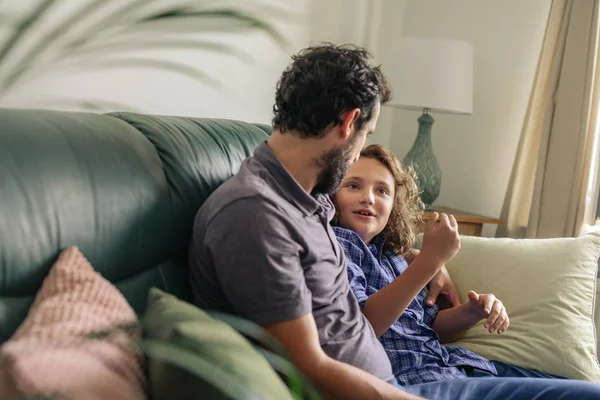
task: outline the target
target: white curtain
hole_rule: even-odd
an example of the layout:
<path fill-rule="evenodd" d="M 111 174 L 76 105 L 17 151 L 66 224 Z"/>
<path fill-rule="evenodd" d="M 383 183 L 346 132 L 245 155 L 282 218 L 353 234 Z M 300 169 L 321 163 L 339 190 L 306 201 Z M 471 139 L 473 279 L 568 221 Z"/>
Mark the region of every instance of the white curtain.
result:
<path fill-rule="evenodd" d="M 498 229 L 497 236 L 520 237 L 554 237 L 577 236 L 587 230 L 594 223 L 598 193 L 597 172 L 598 144 L 597 123 L 598 119 L 599 91 L 597 54 L 598 40 L 598 0 L 553 0 L 550 12 L 537 70 L 524 122 L 520 141 L 502 214 L 505 224 Z"/>

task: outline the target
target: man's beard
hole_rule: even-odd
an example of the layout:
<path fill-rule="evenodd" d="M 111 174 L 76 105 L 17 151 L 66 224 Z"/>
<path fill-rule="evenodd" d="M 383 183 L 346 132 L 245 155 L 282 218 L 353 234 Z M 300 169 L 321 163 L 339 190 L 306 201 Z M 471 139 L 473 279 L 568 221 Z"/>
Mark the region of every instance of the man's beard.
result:
<path fill-rule="evenodd" d="M 354 140 L 351 140 L 346 146 L 333 149 L 323 154 L 319 162 L 321 169 L 314 191 L 318 193 L 327 194 L 333 194 L 338 189 L 350 167 L 351 163 L 352 152 L 351 150 L 354 144 Z"/>

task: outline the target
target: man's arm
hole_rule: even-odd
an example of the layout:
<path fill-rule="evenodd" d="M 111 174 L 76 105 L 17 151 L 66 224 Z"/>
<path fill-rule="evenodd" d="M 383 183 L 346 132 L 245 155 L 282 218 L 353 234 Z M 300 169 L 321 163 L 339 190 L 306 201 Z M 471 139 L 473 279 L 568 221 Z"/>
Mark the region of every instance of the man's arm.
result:
<path fill-rule="evenodd" d="M 450 276 L 446 267 L 442 266 L 440 270 L 434 275 L 427 285 L 429 290 L 426 302 L 429 307 L 436 303 L 443 309 L 455 307 L 459 306 L 461 304 L 459 295 L 455 285 Z M 413 262 L 420 253 L 419 249 L 411 249 L 403 256 L 409 265 Z"/>
<path fill-rule="evenodd" d="M 378 399 L 402 399 L 411 400 L 420 398 L 405 392 L 378 378 L 358 368 L 332 359 L 325 354 L 320 345 L 316 325 L 312 313 L 302 317 L 291 320 L 264 326 L 267 330 L 281 342 L 288 353 L 292 361 L 319 389 L 322 395 L 327 399 L 345 399 L 349 400 Z"/>
<path fill-rule="evenodd" d="M 196 243 L 212 260 L 220 289 L 224 292 L 236 314 L 263 326 L 281 342 L 295 365 L 331 399 L 415 399 L 378 378 L 359 369 L 327 357 L 321 347 L 315 322 L 312 313 L 312 295 L 306 284 L 299 254 L 302 250 L 291 234 L 284 234 L 290 230 L 288 222 L 271 203 L 258 198 L 247 198 L 229 205 L 210 221 L 206 229 L 208 233 L 203 243 Z"/>
<path fill-rule="evenodd" d="M 445 266 L 442 266 L 441 268 L 428 284 L 428 293 L 426 303 L 428 306 L 432 306 L 437 303 L 441 309 L 446 309 L 459 306 L 461 304 L 459 295 L 455 285 L 451 278 L 449 273 Z"/>

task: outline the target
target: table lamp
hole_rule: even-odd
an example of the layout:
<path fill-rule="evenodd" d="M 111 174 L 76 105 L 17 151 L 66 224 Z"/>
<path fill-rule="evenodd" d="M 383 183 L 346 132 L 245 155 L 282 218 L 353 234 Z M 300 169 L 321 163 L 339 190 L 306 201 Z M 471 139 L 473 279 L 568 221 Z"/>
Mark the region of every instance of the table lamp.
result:
<path fill-rule="evenodd" d="M 403 160 L 403 164 L 412 166 L 416 173 L 422 200 L 426 210 L 431 210 L 433 203 L 439 195 L 441 184 L 441 171 L 433 151 L 431 139 L 431 130 L 434 120 L 430 114 L 432 112 L 448 113 L 468 115 L 472 113 L 473 93 L 473 49 L 470 44 L 460 41 L 442 38 L 404 37 L 398 43 L 394 52 L 393 73 L 388 75 L 392 91 L 392 99 L 387 106 L 398 108 L 422 110 L 422 114 L 418 119 L 419 126 L 417 136 L 413 145 Z"/>

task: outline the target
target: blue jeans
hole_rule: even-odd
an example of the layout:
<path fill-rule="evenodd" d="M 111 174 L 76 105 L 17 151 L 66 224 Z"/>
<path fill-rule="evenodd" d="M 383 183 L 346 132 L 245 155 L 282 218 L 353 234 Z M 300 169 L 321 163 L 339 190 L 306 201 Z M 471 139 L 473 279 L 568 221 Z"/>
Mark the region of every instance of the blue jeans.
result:
<path fill-rule="evenodd" d="M 487 371 L 471 367 L 463 367 L 462 369 L 468 377 L 472 378 L 493 377 L 500 377 L 509 378 L 513 377 L 526 378 L 538 378 L 561 379 L 567 379 L 565 378 L 544 373 L 536 370 L 528 369 L 496 361 L 490 361 L 496 368 L 498 375 L 494 375 Z"/>
<path fill-rule="evenodd" d="M 443 400 L 447 399 L 458 400 L 568 400 L 572 399 L 585 400 L 600 399 L 600 384 L 576 380 L 563 379 L 539 372 L 505 364 L 494 362 L 498 371 L 498 377 L 480 370 L 465 371 L 469 377 L 464 379 L 456 379 L 413 385 L 403 387 L 396 385 L 404 391 L 433 400 Z"/>
<path fill-rule="evenodd" d="M 493 378 L 472 378 L 449 380 L 408 386 L 401 389 L 407 392 L 433 400 L 558 400 L 569 400 L 573 399 L 584 400 L 600 399 L 600 385 L 584 381 L 540 378 L 506 378 L 497 377 Z"/>

